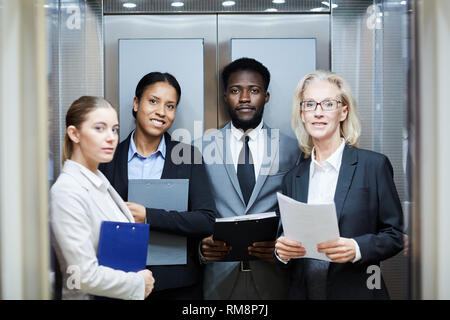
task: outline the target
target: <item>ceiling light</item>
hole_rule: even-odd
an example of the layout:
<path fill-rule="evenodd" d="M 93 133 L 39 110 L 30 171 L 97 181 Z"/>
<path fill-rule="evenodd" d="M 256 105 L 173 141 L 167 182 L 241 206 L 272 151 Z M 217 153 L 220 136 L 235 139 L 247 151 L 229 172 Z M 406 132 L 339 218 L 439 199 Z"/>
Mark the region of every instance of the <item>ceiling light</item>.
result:
<path fill-rule="evenodd" d="M 285 3 L 285 0 L 273 0 L 272 2 L 276 4 L 281 4 Z"/>
<path fill-rule="evenodd" d="M 322 1 L 321 3 L 329 7 L 330 6 L 330 2 L 328 1 Z M 338 5 L 336 4 L 332 4 L 331 6 L 333 9 L 338 7 Z"/>
<path fill-rule="evenodd" d="M 184 6 L 184 3 L 179 1 L 171 3 L 171 6 L 176 7 L 180 7 Z"/>
<path fill-rule="evenodd" d="M 123 7 L 128 8 L 135 8 L 136 6 L 136 4 L 135 3 L 127 2 L 128 3 L 125 3 L 124 2 Z"/>
<path fill-rule="evenodd" d="M 310 9 L 310 11 L 314 12 L 318 12 L 323 11 L 326 9 L 322 7 L 318 7 L 316 8 Z"/>
<path fill-rule="evenodd" d="M 264 11 L 266 12 L 275 12 L 279 11 L 275 8 L 269 8 Z"/>
<path fill-rule="evenodd" d="M 234 6 L 235 5 L 235 1 L 225 1 L 221 3 L 223 4 L 222 5 L 226 7 L 230 6 Z"/>

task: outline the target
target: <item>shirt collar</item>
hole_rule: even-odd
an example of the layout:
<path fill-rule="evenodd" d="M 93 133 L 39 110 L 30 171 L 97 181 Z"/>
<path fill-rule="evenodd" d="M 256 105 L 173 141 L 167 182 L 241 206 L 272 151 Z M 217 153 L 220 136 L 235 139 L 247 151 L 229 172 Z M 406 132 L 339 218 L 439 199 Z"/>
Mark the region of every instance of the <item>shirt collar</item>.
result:
<path fill-rule="evenodd" d="M 128 154 L 128 162 L 129 162 L 136 156 L 140 157 L 141 159 L 145 159 L 150 157 L 154 154 L 155 154 L 159 153 L 165 161 L 166 149 L 165 137 L 163 133 L 163 135 L 157 149 L 153 154 L 148 157 L 145 157 L 139 154 L 139 153 L 134 142 L 134 139 L 135 129 L 132 133 L 130 140 L 130 144 Z"/>
<path fill-rule="evenodd" d="M 244 131 L 241 129 L 239 129 L 234 126 L 232 122 L 231 123 L 231 131 L 236 140 L 241 140 L 243 135 L 246 134 L 248 135 L 251 140 L 255 140 L 258 136 L 262 130 L 263 125 L 263 121 L 261 121 L 256 128 L 247 130 L 244 134 Z"/>
<path fill-rule="evenodd" d="M 69 159 L 65 161 L 70 161 L 70 164 L 77 166 L 82 174 L 83 174 L 94 187 L 100 190 L 105 191 L 107 190 L 110 184 L 108 180 L 106 178 L 102 177 L 101 173 L 97 170 L 97 174 L 96 174 L 81 164 L 75 161 Z"/>
<path fill-rule="evenodd" d="M 311 160 L 312 164 L 313 164 L 311 168 L 312 172 L 311 171 L 311 176 L 313 176 L 317 167 L 324 168 L 328 166 L 328 167 L 332 167 L 335 171 L 339 172 L 340 167 L 342 159 L 343 152 L 345 145 L 345 139 L 340 139 L 342 140 L 341 144 L 338 148 L 333 154 L 320 164 L 315 160 L 315 148 L 313 147 L 311 154 Z"/>

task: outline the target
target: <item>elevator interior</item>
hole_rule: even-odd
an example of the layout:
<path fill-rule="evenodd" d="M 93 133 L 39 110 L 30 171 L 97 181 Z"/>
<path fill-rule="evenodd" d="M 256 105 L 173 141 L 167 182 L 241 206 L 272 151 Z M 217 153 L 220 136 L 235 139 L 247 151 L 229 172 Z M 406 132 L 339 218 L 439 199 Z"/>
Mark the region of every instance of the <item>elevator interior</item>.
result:
<path fill-rule="evenodd" d="M 292 135 L 289 119 L 292 93 L 299 79 L 305 74 L 315 69 L 329 69 L 342 75 L 350 84 L 357 100 L 362 126 L 360 147 L 384 153 L 389 157 L 393 165 L 395 182 L 403 205 L 405 218 L 405 240 L 410 232 L 411 175 L 410 158 L 412 145 L 408 115 L 408 74 L 410 66 L 410 57 L 408 1 L 373 0 L 347 1 L 287 1 L 277 4 L 272 1 L 236 1 L 234 6 L 224 7 L 221 1 L 187 1 L 183 7 L 172 7 L 168 1 L 137 1 L 134 8 L 123 7 L 124 0 L 47 0 L 48 40 L 48 65 L 50 120 L 49 136 L 51 156 L 50 184 L 56 179 L 61 168 L 61 144 L 64 131 L 64 115 L 72 101 L 84 94 L 104 96 L 119 110 L 122 141 L 132 128 L 131 108 L 135 85 L 142 75 L 155 70 L 171 72 L 180 80 L 183 94 L 176 121 L 172 129 L 186 128 L 193 140 L 209 128 L 221 128 L 229 119 L 223 107 L 220 71 L 227 63 L 241 56 L 254 57 L 267 65 L 272 74 L 270 87 L 271 99 L 265 110 L 264 119 L 272 126 Z M 409 299 L 411 294 L 410 286 L 409 253 L 403 252 L 381 264 L 385 280 L 393 299 Z"/>

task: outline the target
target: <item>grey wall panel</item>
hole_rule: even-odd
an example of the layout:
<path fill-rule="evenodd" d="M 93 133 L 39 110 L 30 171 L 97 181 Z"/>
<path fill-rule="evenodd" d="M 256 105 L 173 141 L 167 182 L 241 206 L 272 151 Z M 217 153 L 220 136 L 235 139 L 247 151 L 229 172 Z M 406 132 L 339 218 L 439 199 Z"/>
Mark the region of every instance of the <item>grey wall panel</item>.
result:
<path fill-rule="evenodd" d="M 220 73 L 224 66 L 231 62 L 232 56 L 231 39 L 254 39 L 259 41 L 263 39 L 315 39 L 315 68 L 330 69 L 330 16 L 322 14 L 318 15 L 307 14 L 261 15 L 218 15 L 218 67 Z M 305 71 L 310 70 L 311 66 L 305 67 L 301 57 L 297 57 L 297 62 L 293 54 L 286 53 L 280 54 L 276 47 L 258 50 L 263 52 L 254 53 L 265 60 L 269 58 L 264 51 L 271 52 L 276 55 L 273 59 L 274 65 L 271 72 L 282 77 L 282 72 L 274 69 L 281 68 L 286 71 L 286 66 L 275 62 L 277 55 L 285 58 L 288 54 L 292 67 L 288 72 L 291 83 L 286 84 L 290 88 L 295 88 L 299 80 L 305 75 Z M 294 90 L 292 89 L 284 98 L 277 99 L 282 106 L 276 105 L 270 112 L 275 111 L 275 107 L 283 109 L 285 113 L 276 115 L 275 125 L 283 125 L 285 133 L 293 135 L 290 129 L 290 124 L 285 127 L 289 120 L 292 95 Z M 220 128 L 229 121 L 229 116 L 223 104 L 222 94 L 223 90 L 221 81 L 219 78 L 219 120 L 218 124 Z M 273 87 L 271 94 L 276 96 L 280 93 Z M 290 74 L 297 69 L 298 74 Z M 269 122 L 268 117 L 276 114 L 271 114 L 266 118 Z M 277 80 L 273 83 L 278 85 Z M 308 59 L 312 57 L 307 55 Z"/>
<path fill-rule="evenodd" d="M 216 15 L 166 16 L 151 15 L 143 16 L 129 16 L 105 16 L 105 97 L 115 105 L 119 106 L 119 51 L 118 44 L 120 39 L 193 39 L 203 39 L 203 67 L 198 66 L 198 71 L 203 70 L 203 92 L 197 96 L 197 102 L 201 104 L 203 98 L 203 129 L 217 128 L 217 104 L 216 39 Z M 148 67 L 159 66 L 163 71 L 171 69 L 176 73 L 181 71 L 172 69 L 163 52 L 154 61 L 148 61 Z M 172 62 L 178 56 L 180 61 L 184 61 L 184 65 L 191 69 L 189 61 L 184 59 L 190 54 L 181 48 L 175 48 L 172 52 L 166 54 L 173 56 Z M 188 82 L 193 80 L 183 77 L 185 84 L 181 83 L 182 95 L 182 100 L 190 85 Z M 138 74 L 142 75 L 153 70 L 143 68 Z M 121 129 L 121 136 L 126 133 L 127 129 Z M 195 111 L 202 106 L 194 106 Z M 180 111 L 184 107 L 180 106 Z"/>
<path fill-rule="evenodd" d="M 180 85 L 182 94 L 176 113 L 175 121 L 169 131 L 171 133 L 176 129 L 186 129 L 191 137 L 190 142 L 194 135 L 194 124 L 200 125 L 200 133 L 203 132 L 204 89 L 203 52 L 203 39 L 119 39 L 119 104 L 120 126 L 120 140 L 124 140 L 135 127 L 135 121 L 132 115 L 133 100 L 136 86 L 141 78 L 146 74 L 153 71 L 168 72 L 176 78 Z"/>
<path fill-rule="evenodd" d="M 241 57 L 249 57 L 254 58 L 262 63 L 267 67 L 271 74 L 270 84 L 268 90 L 270 94 L 270 101 L 265 105 L 264 114 L 264 120 L 271 128 L 278 128 L 283 132 L 295 138 L 295 134 L 291 128 L 291 107 L 292 95 L 298 82 L 303 76 L 316 69 L 316 39 L 264 39 L 231 39 L 231 60 L 235 60 Z"/>

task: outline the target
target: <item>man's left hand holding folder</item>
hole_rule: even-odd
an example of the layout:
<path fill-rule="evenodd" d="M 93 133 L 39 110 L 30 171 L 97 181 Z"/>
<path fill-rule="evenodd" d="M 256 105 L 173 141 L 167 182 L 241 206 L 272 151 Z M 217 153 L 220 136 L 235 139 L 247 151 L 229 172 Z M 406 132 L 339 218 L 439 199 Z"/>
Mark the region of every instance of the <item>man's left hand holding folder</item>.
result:
<path fill-rule="evenodd" d="M 201 245 L 201 252 L 206 262 L 215 262 L 223 260 L 226 255 L 230 252 L 232 248 L 225 241 L 214 240 L 212 235 L 208 237 L 203 239 Z M 275 241 L 263 241 L 261 242 L 254 242 L 248 249 L 249 254 L 267 262 L 274 262 L 273 254 L 275 246 Z"/>

